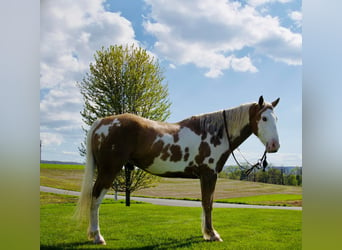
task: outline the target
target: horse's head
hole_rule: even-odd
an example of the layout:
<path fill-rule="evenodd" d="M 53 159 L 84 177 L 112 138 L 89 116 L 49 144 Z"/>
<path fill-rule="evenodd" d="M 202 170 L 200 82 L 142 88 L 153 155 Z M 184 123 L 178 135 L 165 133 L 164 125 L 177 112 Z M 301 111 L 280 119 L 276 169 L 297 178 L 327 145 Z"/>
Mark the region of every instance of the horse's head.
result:
<path fill-rule="evenodd" d="M 274 108 L 279 103 L 280 97 L 271 103 L 266 103 L 261 95 L 258 102 L 255 106 L 254 113 L 252 116 L 252 121 L 254 124 L 253 128 L 253 132 L 261 141 L 266 147 L 266 151 L 270 153 L 277 152 L 280 146 L 276 124 L 277 118 L 274 112 Z"/>

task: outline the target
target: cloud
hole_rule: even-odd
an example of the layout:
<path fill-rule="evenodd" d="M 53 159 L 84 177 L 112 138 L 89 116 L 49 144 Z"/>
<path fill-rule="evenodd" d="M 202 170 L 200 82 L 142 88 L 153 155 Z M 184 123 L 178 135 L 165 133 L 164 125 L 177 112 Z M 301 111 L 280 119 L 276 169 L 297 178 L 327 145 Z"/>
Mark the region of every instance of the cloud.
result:
<path fill-rule="evenodd" d="M 73 1 L 61 0 L 59 1 L 47 0 L 41 2 L 41 59 L 40 68 L 41 100 L 40 104 L 41 116 L 41 136 L 47 145 L 60 145 L 68 139 L 69 133 L 77 131 L 82 134 L 81 126 L 82 124 L 80 113 L 83 101 L 75 83 L 82 80 L 89 68 L 89 64 L 93 61 L 93 54 L 103 46 L 105 47 L 116 44 L 139 44 L 135 39 L 135 34 L 131 23 L 119 13 L 110 12 L 105 9 L 103 0 L 93 0 Z"/>
<path fill-rule="evenodd" d="M 297 27 L 301 27 L 302 25 L 302 12 L 298 11 L 293 11 L 291 12 L 290 12 L 288 16 L 294 21 Z"/>
<path fill-rule="evenodd" d="M 65 155 L 77 156 L 79 154 L 77 152 L 71 151 L 63 151 L 61 152 Z"/>
<path fill-rule="evenodd" d="M 43 147 L 44 146 L 53 145 L 60 145 L 63 141 L 63 137 L 61 135 L 53 133 L 43 132 L 40 134 L 40 138 L 42 142 Z"/>
<path fill-rule="evenodd" d="M 79 113 L 82 107 L 81 96 L 79 92 L 74 86 L 73 82 L 66 81 L 65 84 L 61 84 L 57 87 L 50 89 L 47 95 L 42 99 L 40 104 L 41 120 L 41 128 L 57 129 L 61 130 L 62 129 L 70 128 L 81 127 L 81 117 Z"/>
<path fill-rule="evenodd" d="M 198 67 L 209 70 L 204 74 L 208 77 L 217 77 L 223 74 L 223 71 L 229 69 L 242 72 L 258 72 L 257 68 L 253 63 L 253 58 L 260 55 L 265 55 L 277 61 L 292 65 L 301 65 L 301 35 L 293 32 L 287 28 L 281 26 L 277 17 L 273 17 L 269 15 L 264 16 L 253 7 L 249 5 L 241 5 L 240 3 L 221 0 L 183 1 L 179 0 L 169 1 L 145 0 L 151 11 L 144 21 L 144 27 L 147 32 L 155 36 L 157 40 L 154 45 L 154 49 L 158 54 L 175 64 L 194 64 Z"/>
<path fill-rule="evenodd" d="M 134 38 L 134 31 L 130 22 L 118 13 L 109 12 L 105 10 L 102 4 L 103 1 L 96 0 L 80 1 L 52 1 L 47 0 L 42 2 L 41 12 L 41 87 L 43 88 L 55 86 L 67 79 L 80 79 L 83 73 L 87 70 L 95 52 L 103 46 L 106 47 L 113 44 L 138 43 Z"/>
<path fill-rule="evenodd" d="M 293 0 L 249 0 L 248 3 L 249 4 L 253 6 L 257 6 L 264 5 L 269 3 L 273 3 L 277 2 L 282 3 L 288 3 L 292 1 Z"/>

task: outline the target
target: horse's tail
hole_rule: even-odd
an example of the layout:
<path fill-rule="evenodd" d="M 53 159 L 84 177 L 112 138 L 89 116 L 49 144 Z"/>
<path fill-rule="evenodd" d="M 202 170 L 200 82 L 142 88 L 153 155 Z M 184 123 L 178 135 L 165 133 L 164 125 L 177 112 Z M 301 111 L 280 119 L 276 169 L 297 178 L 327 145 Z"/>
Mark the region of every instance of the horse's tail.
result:
<path fill-rule="evenodd" d="M 74 217 L 80 221 L 88 222 L 90 214 L 90 210 L 92 201 L 92 196 L 93 182 L 95 170 L 96 165 L 95 164 L 92 147 L 92 138 L 93 132 L 100 120 L 96 120 L 88 132 L 87 136 L 86 147 L 86 162 L 85 171 L 83 179 L 81 191 Z"/>

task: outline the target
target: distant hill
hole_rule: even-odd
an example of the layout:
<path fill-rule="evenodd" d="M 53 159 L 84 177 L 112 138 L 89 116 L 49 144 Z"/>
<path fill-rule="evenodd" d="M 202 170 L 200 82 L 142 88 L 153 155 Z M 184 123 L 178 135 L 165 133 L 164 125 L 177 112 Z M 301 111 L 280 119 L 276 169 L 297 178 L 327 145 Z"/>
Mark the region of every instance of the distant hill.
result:
<path fill-rule="evenodd" d="M 73 165 L 84 165 L 84 163 L 74 162 L 70 162 L 58 161 L 54 161 L 42 160 L 39 162 L 47 164 L 58 164 Z"/>

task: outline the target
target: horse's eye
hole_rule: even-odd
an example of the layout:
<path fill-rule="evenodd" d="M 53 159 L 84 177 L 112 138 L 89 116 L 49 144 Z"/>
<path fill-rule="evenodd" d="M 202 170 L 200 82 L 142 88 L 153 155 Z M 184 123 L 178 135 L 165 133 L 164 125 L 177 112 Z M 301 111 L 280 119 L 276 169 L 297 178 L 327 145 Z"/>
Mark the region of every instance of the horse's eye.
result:
<path fill-rule="evenodd" d="M 262 119 L 265 123 L 267 121 L 267 117 L 262 117 Z"/>

